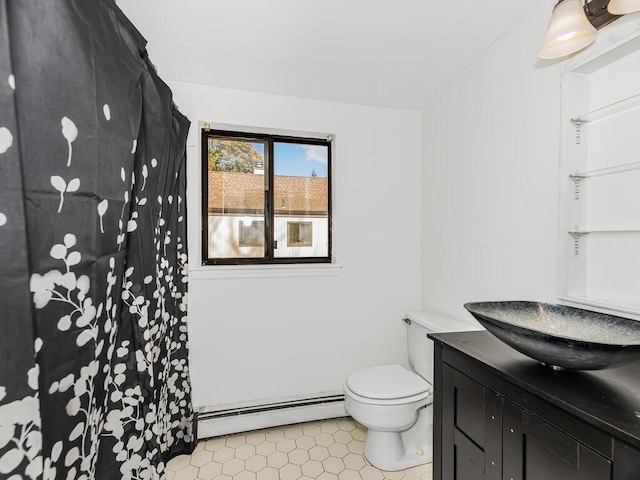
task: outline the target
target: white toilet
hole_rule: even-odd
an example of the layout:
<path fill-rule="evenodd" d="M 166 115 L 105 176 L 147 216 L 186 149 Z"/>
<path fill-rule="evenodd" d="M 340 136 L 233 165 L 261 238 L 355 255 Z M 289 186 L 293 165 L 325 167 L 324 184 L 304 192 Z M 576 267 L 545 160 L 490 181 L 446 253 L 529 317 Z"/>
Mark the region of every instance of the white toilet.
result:
<path fill-rule="evenodd" d="M 433 311 L 424 310 L 409 313 L 404 321 L 407 325 L 407 346 L 410 371 L 400 365 L 384 365 L 365 368 L 350 375 L 344 383 L 346 411 L 357 421 L 369 429 L 364 448 L 365 455 L 371 464 L 382 470 L 395 471 L 431 462 L 433 455 L 433 409 L 433 342 L 427 338 L 427 333 L 481 330 L 481 326 L 472 319 L 466 323 Z"/>

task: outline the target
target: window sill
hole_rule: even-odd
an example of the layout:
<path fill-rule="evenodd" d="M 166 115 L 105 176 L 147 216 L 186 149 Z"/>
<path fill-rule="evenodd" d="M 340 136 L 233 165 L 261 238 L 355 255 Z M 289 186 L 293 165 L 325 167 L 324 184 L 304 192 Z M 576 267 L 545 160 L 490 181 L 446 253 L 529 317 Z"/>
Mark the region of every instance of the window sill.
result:
<path fill-rule="evenodd" d="M 282 265 L 232 265 L 204 266 L 191 268 L 189 273 L 191 280 L 209 279 L 231 279 L 254 278 L 295 277 L 306 277 L 337 276 L 342 269 L 342 265 L 332 264 L 284 264 Z"/>

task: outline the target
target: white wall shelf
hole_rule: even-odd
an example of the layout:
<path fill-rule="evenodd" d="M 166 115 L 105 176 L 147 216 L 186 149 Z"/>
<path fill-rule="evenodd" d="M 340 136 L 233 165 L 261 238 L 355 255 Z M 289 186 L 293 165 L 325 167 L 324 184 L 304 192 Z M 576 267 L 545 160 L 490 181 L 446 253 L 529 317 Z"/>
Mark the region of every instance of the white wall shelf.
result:
<path fill-rule="evenodd" d="M 616 233 L 640 233 L 640 229 L 624 229 L 584 229 L 570 230 L 568 233 L 571 235 L 585 235 L 591 233 L 599 233 L 603 234 Z"/>
<path fill-rule="evenodd" d="M 612 174 L 625 172 L 633 170 L 640 169 L 640 162 L 634 162 L 625 164 L 605 168 L 590 170 L 579 172 L 569 175 L 570 178 L 576 180 L 599 176 Z"/>
<path fill-rule="evenodd" d="M 623 41 L 594 53 L 591 57 L 567 68 L 562 77 L 562 144 L 561 167 L 562 202 L 560 299 L 565 303 L 600 310 L 606 313 L 640 316 L 640 247 L 637 240 L 640 229 L 640 186 L 638 170 L 636 133 L 640 128 L 640 32 L 636 30 Z"/>
<path fill-rule="evenodd" d="M 594 310 L 606 313 L 622 315 L 640 320 L 640 303 L 630 303 L 612 302 L 611 300 L 582 296 L 566 296 L 564 297 L 559 297 L 559 300 L 574 307 L 586 307 L 591 310 Z"/>
<path fill-rule="evenodd" d="M 573 239 L 573 255 L 581 255 L 580 246 L 580 240 L 583 236 L 591 234 L 621 234 L 640 233 L 640 229 L 577 229 L 568 231 L 568 233 Z"/>
<path fill-rule="evenodd" d="M 640 106 L 640 93 L 607 105 L 579 115 L 571 119 L 571 122 L 575 125 L 594 122 Z"/>

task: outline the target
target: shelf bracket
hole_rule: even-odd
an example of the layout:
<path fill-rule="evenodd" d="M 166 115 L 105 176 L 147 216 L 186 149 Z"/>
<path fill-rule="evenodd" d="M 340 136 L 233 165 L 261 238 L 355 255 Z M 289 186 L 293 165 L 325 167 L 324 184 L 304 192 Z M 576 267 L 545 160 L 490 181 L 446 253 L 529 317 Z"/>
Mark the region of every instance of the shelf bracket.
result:
<path fill-rule="evenodd" d="M 575 136 L 575 140 L 577 145 L 581 144 L 581 136 L 582 126 L 584 122 L 583 120 L 577 119 L 573 118 L 575 119 L 571 119 L 571 122 L 574 126 L 576 130 Z"/>
<path fill-rule="evenodd" d="M 574 199 L 579 200 L 580 198 L 580 188 L 582 177 L 581 177 L 577 175 L 569 175 L 570 179 L 574 182 Z"/>
<path fill-rule="evenodd" d="M 585 236 L 586 232 L 576 231 L 569 231 L 569 236 L 570 234 L 574 241 L 574 255 L 579 255 L 580 253 L 580 239 L 584 234 Z"/>

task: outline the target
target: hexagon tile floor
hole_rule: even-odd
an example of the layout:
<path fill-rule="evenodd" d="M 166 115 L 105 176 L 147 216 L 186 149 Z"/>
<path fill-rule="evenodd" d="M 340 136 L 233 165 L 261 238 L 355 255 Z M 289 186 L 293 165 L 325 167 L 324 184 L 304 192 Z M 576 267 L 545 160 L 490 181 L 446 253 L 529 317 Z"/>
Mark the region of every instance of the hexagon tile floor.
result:
<path fill-rule="evenodd" d="M 167 480 L 306 480 L 310 479 L 325 480 L 432 480 L 432 468 L 431 464 L 394 472 L 381 471 L 371 465 L 362 454 L 367 430 L 349 417 L 237 434 L 200 441 L 193 455 L 182 455 L 171 460 L 167 466 Z"/>

